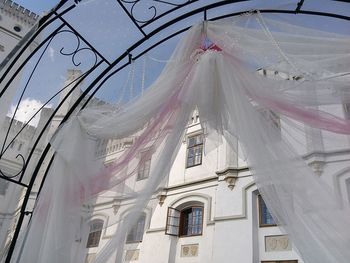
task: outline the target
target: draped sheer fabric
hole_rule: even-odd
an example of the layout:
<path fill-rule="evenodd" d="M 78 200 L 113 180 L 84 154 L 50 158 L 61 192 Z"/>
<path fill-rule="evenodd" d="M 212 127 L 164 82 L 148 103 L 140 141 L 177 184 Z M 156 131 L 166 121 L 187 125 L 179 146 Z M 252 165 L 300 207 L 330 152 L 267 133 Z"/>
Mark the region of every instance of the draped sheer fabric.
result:
<path fill-rule="evenodd" d="M 272 16 L 264 17 L 258 13 L 205 24 L 206 36 L 203 36 L 203 25 L 194 26 L 179 44 L 168 64 L 154 84 L 145 91 L 144 95 L 120 108 L 107 107 L 85 109 L 65 124 L 55 135 L 52 144 L 56 151 L 55 160 L 36 206 L 23 248 L 18 252 L 19 262 L 34 263 L 84 262 L 84 254 L 79 240 L 89 232 L 81 223 L 86 205 L 95 202 L 101 193 L 109 192 L 119 199 L 132 198 L 134 205 L 124 217 L 117 220 L 111 220 L 106 227 L 117 225 L 116 232 L 97 256 L 94 262 L 102 263 L 114 257 L 113 262 L 121 262 L 126 235 L 146 205 L 154 205 L 152 199 L 166 184 L 168 175 L 182 139 L 192 110 L 198 108 L 201 121 L 208 131 L 208 140 L 215 140 L 220 144 L 222 136 L 236 150 L 236 138 L 240 142 L 256 184 L 276 222 L 289 235 L 305 262 L 331 262 L 346 263 L 350 257 L 350 231 L 348 224 L 350 217 L 349 207 L 340 200 L 338 194 L 319 178 L 306 163 L 293 143 L 311 127 L 315 130 L 327 131 L 331 140 L 346 140 L 346 135 L 350 134 L 350 120 L 326 111 L 327 107 L 349 102 L 350 37 L 305 28 L 280 21 Z M 127 137 L 133 137 L 133 145 L 110 164 L 106 165 L 94 155 L 97 141 L 103 139 L 121 139 Z M 149 151 L 156 165 L 145 185 L 135 193 L 125 186 L 125 181 L 137 172 L 138 168 L 147 158 L 139 159 L 140 153 Z M 261 109 L 271 110 L 281 116 L 282 135 L 278 128 L 261 114 Z M 290 77 L 289 80 L 268 78 L 258 73 L 257 69 L 281 72 Z M 215 44 L 210 48 L 204 48 L 203 37 Z"/>

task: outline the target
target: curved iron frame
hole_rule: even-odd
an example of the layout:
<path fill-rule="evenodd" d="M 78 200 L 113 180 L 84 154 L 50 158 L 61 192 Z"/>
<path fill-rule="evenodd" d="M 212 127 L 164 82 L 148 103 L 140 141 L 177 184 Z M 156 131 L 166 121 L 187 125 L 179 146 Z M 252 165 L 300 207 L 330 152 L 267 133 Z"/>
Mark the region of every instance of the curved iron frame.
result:
<path fill-rule="evenodd" d="M 0 98 L 2 97 L 15 78 L 30 59 L 35 54 L 44 46 L 43 54 L 55 36 L 63 32 L 69 32 L 75 35 L 78 43 L 76 49 L 71 52 L 65 52 L 63 47 L 60 52 L 63 55 L 70 56 L 74 65 L 78 66 L 74 59 L 76 53 L 87 49 L 93 52 L 95 59 L 94 65 L 81 76 L 73 81 L 75 84 L 56 108 L 52 115 L 47 121 L 36 140 L 27 160 L 23 160 L 23 167 L 19 174 L 12 176 L 7 176 L 0 171 L 0 178 L 22 186 L 26 188 L 25 196 L 20 210 L 20 214 L 7 256 L 5 263 L 10 263 L 19 233 L 22 226 L 25 215 L 31 214 L 31 211 L 26 211 L 29 198 L 40 168 L 48 154 L 51 146 L 47 144 L 40 157 L 31 176 L 28 185 L 22 182 L 23 176 L 34 151 L 53 117 L 72 92 L 76 89 L 83 80 L 103 64 L 106 66 L 103 70 L 88 86 L 69 110 L 62 120 L 61 124 L 65 122 L 73 113 L 76 109 L 83 109 L 100 89 L 101 89 L 105 82 L 113 76 L 149 51 L 175 36 L 188 30 L 188 26 L 171 34 L 150 46 L 144 49 L 135 56 L 131 53 L 160 32 L 181 21 L 196 14 L 203 14 L 203 20 L 216 20 L 224 18 L 243 14 L 250 10 L 222 15 L 214 17 L 208 19 L 207 11 L 223 6 L 234 4 L 240 2 L 245 2 L 250 0 L 226 0 L 206 5 L 187 12 L 165 23 L 148 33 L 144 30 L 153 23 L 171 13 L 184 7 L 192 4 L 199 0 L 186 0 L 181 4 L 176 4 L 169 0 L 153 0 L 154 4 L 148 8 L 152 13 L 151 18 L 144 20 L 138 18 L 134 11 L 137 6 L 142 3 L 142 0 L 116 0 L 143 36 L 144 37 L 132 45 L 122 54 L 112 62 L 109 61 L 96 49 L 72 26 L 64 19 L 64 15 L 71 11 L 78 5 L 81 0 L 74 0 L 75 4 L 69 6 L 62 11 L 60 10 L 70 0 L 61 0 L 61 2 L 44 17 L 39 20 L 38 29 L 27 36 L 28 41 L 11 53 L 7 67 L 0 79 L 0 84 L 9 78 L 0 93 Z M 52 31 L 24 61 L 17 69 L 13 75 L 9 75 L 11 70 L 16 66 L 16 62 L 24 53 L 30 45 L 41 32 L 56 20 L 62 22 L 56 29 Z M 346 16 L 337 14 L 305 10 L 301 10 L 304 0 L 300 0 L 295 9 L 296 10 L 260 10 L 261 13 L 303 14 L 330 17 L 350 21 L 350 16 Z M 12 120 L 0 153 L 0 160 L 10 143 L 12 143 L 22 130 L 19 131 L 15 138 L 6 146 L 7 137 L 13 121 Z M 39 189 L 38 196 L 44 183 L 54 157 L 52 156 L 47 167 Z M 171 7 L 163 12 L 158 12 L 156 4 L 166 5 Z M 47 103 L 56 96 L 69 85 L 68 85 L 51 97 Z M 349 2 L 344 0 L 334 0 L 341 2 Z M 121 64 L 127 57 L 128 61 Z M 80 47 L 82 41 L 85 47 Z M 81 105 L 84 99 L 86 100 L 81 107 Z M 18 180 L 13 178 L 19 176 Z M 4 66 L 0 64 L 0 69 Z"/>

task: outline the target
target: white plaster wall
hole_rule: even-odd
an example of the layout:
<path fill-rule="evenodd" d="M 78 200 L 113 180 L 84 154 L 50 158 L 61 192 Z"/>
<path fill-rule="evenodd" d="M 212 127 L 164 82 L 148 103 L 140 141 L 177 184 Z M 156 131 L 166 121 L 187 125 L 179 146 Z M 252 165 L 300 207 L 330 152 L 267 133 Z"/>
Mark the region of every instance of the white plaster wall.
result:
<path fill-rule="evenodd" d="M 206 139 L 204 149 L 211 149 L 204 151 L 202 165 L 197 166 L 186 169 L 187 137 L 201 131 L 201 125 L 193 123 L 189 128 L 186 136 L 183 140 L 177 156 L 170 172 L 168 183 L 164 191 L 166 196 L 163 205 L 158 204 L 152 208 L 152 212 L 146 227 L 143 241 L 139 243 L 127 244 L 124 249 L 139 249 L 140 253 L 138 262 L 164 263 L 225 262 L 255 263 L 265 260 L 293 260 L 297 259 L 299 263 L 304 263 L 293 246 L 290 251 L 281 251 L 267 252 L 265 246 L 265 237 L 284 234 L 279 227 L 259 227 L 256 188 L 242 153 L 242 148 L 240 147 L 236 165 L 228 156 L 229 150 L 225 141 L 219 146 Z M 322 160 L 321 175 L 322 179 L 332 187 L 338 187 L 344 201 L 350 203 L 348 189 L 345 184 L 346 179 L 350 178 L 350 171 L 347 164 L 350 159 L 350 151 L 331 151 L 333 146 L 325 144 L 325 151 L 321 148 L 307 148 L 308 140 L 301 135 L 305 128 L 301 126 L 301 132 L 297 130 L 282 130 L 282 136 L 289 136 L 290 141 L 298 141 L 295 145 L 298 153 L 303 154 L 308 163 Z M 165 231 L 167 212 L 168 207 L 176 207 L 191 201 L 199 201 L 204 203 L 204 214 L 203 235 L 191 237 L 177 237 L 166 235 Z M 101 197 L 97 201 L 96 211 L 103 212 L 108 215 L 109 222 L 116 221 L 130 206 L 130 202 L 122 205 L 116 216 L 113 214 L 112 203 L 101 204 L 107 200 Z M 225 180 L 225 175 L 218 172 L 224 170 L 230 166 L 236 166 L 238 178 L 232 191 Z M 181 245 L 199 244 L 199 256 L 187 258 L 181 257 Z M 127 186 L 139 191 L 148 180 L 136 181 L 136 176 L 132 176 L 126 182 Z M 114 225 L 106 230 L 106 235 L 102 238 L 100 247 L 91 251 L 95 252 L 100 250 L 119 225 Z M 107 154 L 109 161 L 121 154 L 122 149 L 118 154 Z M 321 156 L 314 156 L 312 151 L 322 151 Z M 158 168 L 151 162 L 151 171 Z M 156 195 L 152 201 L 158 202 Z M 344 141 L 336 146 L 343 145 Z M 324 139 L 322 133 L 320 138 Z"/>

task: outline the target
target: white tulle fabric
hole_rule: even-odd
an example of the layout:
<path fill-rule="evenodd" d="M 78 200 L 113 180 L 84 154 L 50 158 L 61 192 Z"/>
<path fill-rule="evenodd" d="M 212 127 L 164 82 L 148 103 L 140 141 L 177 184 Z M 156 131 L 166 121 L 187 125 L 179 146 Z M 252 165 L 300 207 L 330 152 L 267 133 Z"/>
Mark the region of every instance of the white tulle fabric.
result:
<path fill-rule="evenodd" d="M 206 24 L 206 37 L 202 25 L 194 26 L 179 44 L 170 61 L 154 84 L 139 98 L 118 109 L 110 107 L 86 109 L 73 118 L 60 129 L 51 144 L 56 150 L 55 160 L 36 206 L 23 248 L 18 252 L 20 263 L 71 263 L 84 262 L 84 245 L 80 241 L 89 230 L 82 226 L 86 204 L 95 202 L 99 194 L 109 191 L 118 199 L 132 198 L 134 205 L 123 218 L 109 223 L 118 225 L 117 231 L 97 256 L 94 262 L 121 262 L 126 233 L 137 220 L 137 216 L 164 185 L 182 139 L 191 112 L 197 107 L 203 124 L 209 132 L 208 138 L 219 141 L 223 136 L 234 150 L 237 138 L 242 146 L 256 184 L 275 220 L 291 238 L 306 263 L 348 263 L 350 256 L 350 229 L 348 225 L 350 218 L 349 208 L 340 200 L 338 195 L 316 175 L 297 152 L 293 144 L 310 126 L 315 130 L 327 130 L 330 138 L 337 133 L 350 135 L 350 121 L 319 109 L 331 105 L 339 105 L 349 101 L 350 38 L 344 36 L 309 29 L 279 21 L 272 16 L 264 17 L 258 13 Z M 111 164 L 107 166 L 95 157 L 96 141 L 102 139 L 120 139 L 133 136 L 134 141 L 130 148 Z M 150 149 L 155 168 L 144 187 L 136 192 L 127 189 L 124 184 L 144 161 L 139 159 L 140 153 Z M 256 72 L 260 68 L 284 73 L 300 80 L 282 80 L 267 78 Z M 282 132 L 259 112 L 260 108 L 272 110 L 281 116 Z M 217 46 L 207 49 L 203 47 L 203 37 L 210 39 Z"/>

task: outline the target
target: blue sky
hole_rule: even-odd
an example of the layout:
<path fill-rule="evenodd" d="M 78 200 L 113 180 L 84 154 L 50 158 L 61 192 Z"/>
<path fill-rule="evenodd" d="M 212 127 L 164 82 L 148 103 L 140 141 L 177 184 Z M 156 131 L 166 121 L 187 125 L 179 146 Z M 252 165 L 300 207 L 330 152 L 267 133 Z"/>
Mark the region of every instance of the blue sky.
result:
<path fill-rule="evenodd" d="M 40 15 L 41 14 L 46 11 L 48 11 L 53 7 L 60 1 L 58 0 L 14 0 L 14 2 L 15 2 L 30 10 L 35 13 Z"/>
<path fill-rule="evenodd" d="M 83 0 L 74 10 L 65 15 L 65 19 L 85 37 L 98 50 L 112 62 L 129 47 L 143 37 L 118 4 L 117 0 Z M 24 98 L 34 98 L 43 102 L 63 87 L 67 69 L 74 68 L 84 71 L 89 68 L 91 60 L 90 53 L 81 53 L 76 57 L 84 63 L 79 67 L 75 67 L 71 62 L 71 57 L 61 55 L 59 51 L 63 48 L 68 52 L 74 50 L 76 39 L 68 34 L 61 34 L 52 41 L 36 71 L 25 94 Z M 150 51 L 146 63 L 145 86 L 150 85 L 159 74 L 165 63 L 155 62 L 152 58 L 167 60 L 181 36 L 171 39 L 162 45 Z M 113 102 L 118 101 L 125 86 L 127 91 L 124 99 L 128 99 L 129 90 L 131 86 L 130 77 L 131 67 L 129 66 L 110 79 L 96 95 L 100 98 Z M 312 16 L 290 15 L 284 17 L 291 22 L 328 31 L 334 31 L 350 35 L 350 24 L 339 20 Z M 255 0 L 238 3 L 233 7 L 228 7 L 230 12 L 260 8 L 264 5 L 276 6 L 281 5 L 285 9 L 294 9 L 298 0 Z M 350 4 L 339 3 L 328 0 L 306 0 L 303 8 L 311 10 L 330 11 L 348 15 L 350 11 Z M 57 4 L 59 0 L 14 0 L 19 4 L 39 15 L 48 11 Z M 176 31 L 176 26 L 181 29 L 185 25 L 190 25 L 202 21 L 202 14 L 194 17 L 189 21 L 184 21 L 168 30 L 157 35 L 149 41 L 155 43 L 172 32 Z M 143 75 L 143 58 L 135 61 L 134 93 L 140 92 Z M 30 62 L 23 77 L 23 85 L 39 55 L 33 57 Z M 220 0 L 199 0 L 198 4 L 216 2 Z M 139 11 L 144 15 L 150 15 L 144 5 Z M 49 103 L 55 105 L 58 99 Z M 222 13 L 228 10 L 217 10 Z M 185 0 L 175 0 L 180 3 Z M 51 31 L 50 27 L 46 33 Z M 138 51 L 134 51 L 135 56 Z"/>

